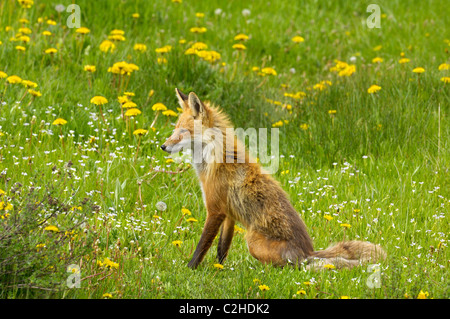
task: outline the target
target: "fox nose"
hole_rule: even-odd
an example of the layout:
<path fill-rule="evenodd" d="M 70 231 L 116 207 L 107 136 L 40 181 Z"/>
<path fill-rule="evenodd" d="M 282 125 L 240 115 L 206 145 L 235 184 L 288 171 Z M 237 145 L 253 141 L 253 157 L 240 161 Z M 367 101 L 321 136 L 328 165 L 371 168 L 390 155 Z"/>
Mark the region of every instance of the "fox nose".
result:
<path fill-rule="evenodd" d="M 166 145 L 162 144 L 164 145 L 161 145 L 161 149 L 164 151 L 166 149 Z"/>

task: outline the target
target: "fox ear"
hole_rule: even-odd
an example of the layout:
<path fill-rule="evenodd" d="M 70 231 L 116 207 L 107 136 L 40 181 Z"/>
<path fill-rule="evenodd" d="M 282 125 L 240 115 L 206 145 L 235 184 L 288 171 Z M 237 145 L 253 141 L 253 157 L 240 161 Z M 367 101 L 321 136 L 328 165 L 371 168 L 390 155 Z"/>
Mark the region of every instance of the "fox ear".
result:
<path fill-rule="evenodd" d="M 188 101 L 188 96 L 182 92 L 177 88 L 175 88 L 176 95 L 178 99 L 179 105 L 184 109 L 188 107 L 187 105 Z"/>
<path fill-rule="evenodd" d="M 194 92 L 190 92 L 188 98 L 188 103 L 194 117 L 194 118 L 198 116 L 206 117 L 206 112 L 204 104 L 203 104 Z"/>

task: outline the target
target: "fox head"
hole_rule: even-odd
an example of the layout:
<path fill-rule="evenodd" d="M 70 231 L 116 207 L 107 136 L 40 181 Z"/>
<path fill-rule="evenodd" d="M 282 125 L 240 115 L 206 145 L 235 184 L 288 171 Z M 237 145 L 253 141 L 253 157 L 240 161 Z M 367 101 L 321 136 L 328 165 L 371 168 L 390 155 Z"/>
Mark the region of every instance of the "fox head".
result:
<path fill-rule="evenodd" d="M 169 153 L 175 153 L 185 149 L 192 149 L 195 141 L 203 143 L 203 132 L 212 127 L 213 119 L 212 110 L 203 103 L 193 91 L 188 96 L 180 91 L 181 90 L 175 89 L 179 104 L 183 110 L 179 117 L 178 121 L 172 134 L 161 147 L 161 149 Z"/>

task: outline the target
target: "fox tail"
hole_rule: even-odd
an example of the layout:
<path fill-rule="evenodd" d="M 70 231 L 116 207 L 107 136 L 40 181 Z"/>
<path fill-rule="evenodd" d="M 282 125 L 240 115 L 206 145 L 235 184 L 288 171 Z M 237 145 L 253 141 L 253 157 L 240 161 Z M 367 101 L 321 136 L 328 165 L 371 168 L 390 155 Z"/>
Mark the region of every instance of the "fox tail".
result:
<path fill-rule="evenodd" d="M 359 241 L 343 241 L 330 246 L 326 250 L 315 251 L 307 258 L 307 268 L 315 270 L 323 269 L 325 265 L 332 265 L 336 268 L 352 268 L 368 262 L 378 262 L 386 259 L 387 254 L 380 246 L 369 242 Z"/>

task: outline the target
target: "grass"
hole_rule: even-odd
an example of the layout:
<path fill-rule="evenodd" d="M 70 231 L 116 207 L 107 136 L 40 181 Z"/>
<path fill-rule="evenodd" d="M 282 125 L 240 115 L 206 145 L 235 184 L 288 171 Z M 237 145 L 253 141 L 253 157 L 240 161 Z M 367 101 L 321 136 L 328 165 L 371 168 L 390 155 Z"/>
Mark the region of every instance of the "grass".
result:
<path fill-rule="evenodd" d="M 0 297 L 5 298 L 336 298 L 417 298 L 422 290 L 430 298 L 448 298 L 448 214 L 450 202 L 449 85 L 440 79 L 450 76 L 450 70 L 439 70 L 440 64 L 449 63 L 449 35 L 446 26 L 449 8 L 444 1 L 419 2 L 379 1 L 382 28 L 369 29 L 366 24 L 368 2 L 334 1 L 296 5 L 289 1 L 215 1 L 174 3 L 170 1 L 76 1 L 81 10 L 81 26 L 91 29 L 85 36 L 65 26 L 70 13 L 55 11 L 52 1 L 38 1 L 29 9 L 22 9 L 17 1 L 9 0 L 0 3 L 0 71 L 36 82 L 43 96 L 33 98 L 22 84 L 6 84 L 6 78 L 0 79 L 1 104 L 0 115 L 0 157 L 2 200 L 14 206 L 0 211 L 3 234 L 20 220 L 21 210 L 43 219 L 34 226 L 36 239 L 25 242 L 29 245 L 45 242 L 50 249 L 59 238 L 61 252 L 71 252 L 75 246 L 90 249 L 74 263 L 80 266 L 81 288 L 64 289 L 70 258 L 62 258 L 48 277 L 5 273 L 19 264 L 0 264 Z M 195 173 L 188 164 L 171 160 L 158 148 L 170 134 L 175 120 L 160 114 L 151 129 L 156 113 L 151 107 L 158 102 L 177 112 L 176 87 L 222 106 L 237 127 L 269 127 L 280 121 L 280 168 L 275 174 L 308 227 L 317 251 L 345 238 L 365 240 L 381 244 L 389 255 L 376 274 L 366 266 L 348 270 L 314 272 L 288 267 L 282 269 L 260 264 L 248 252 L 240 224 L 223 269 L 214 267 L 216 242 L 198 269 L 193 271 L 186 266 L 200 237 L 206 214 Z M 220 53 L 221 59 L 213 64 L 184 52 L 197 40 Z M 117 98 L 127 91 L 136 94 L 131 98 L 143 114 L 125 121 Z M 99 46 L 115 28 L 124 31 L 126 40 L 117 42 L 114 52 L 101 52 Z M 28 193 L 33 192 L 44 198 L 52 184 L 58 191 L 54 196 L 66 209 L 43 200 L 33 207 Z M 107 70 L 121 60 L 140 67 L 128 77 L 113 74 Z M 347 78 L 330 71 L 337 59 L 356 66 L 356 72 Z M 63 232 L 75 228 L 73 218 L 63 217 L 81 207 L 84 217 L 76 223 L 78 238 L 69 240 Z M 236 34 L 249 34 L 245 52 L 232 49 Z M 273 67 L 278 75 L 261 77 L 253 68 Z M 109 102 L 100 108 L 89 101 L 95 96 L 105 96 Z M 29 42 L 17 36 L 22 26 L 30 29 Z M 369 289 L 367 279 L 379 277 L 381 287 Z M 189 31 L 194 26 L 206 26 L 207 32 L 198 35 Z M 375 95 L 366 92 L 373 83 L 382 87 Z M 142 138 L 132 134 L 138 127 L 149 131 Z M 133 49 L 136 43 L 144 43 L 148 49 L 143 53 Z M 284 96 L 301 90 L 306 95 L 299 99 Z M 43 228 L 55 224 L 61 232 L 51 234 Z M 169 53 L 154 52 L 167 44 L 173 46 Z M 96 65 L 95 73 L 84 72 L 84 65 Z M 57 117 L 68 121 L 62 126 L 51 125 Z M 298 34 L 306 41 L 297 44 L 290 40 Z M 40 254 L 60 253 L 55 249 L 39 250 Z M 321 90 L 314 86 L 322 81 L 331 81 Z M 411 71 L 420 66 L 426 71 L 419 75 Z M 43 53 L 47 48 L 57 48 L 56 54 Z M 383 63 L 371 63 L 374 57 L 382 57 Z M 158 209 L 160 201 L 166 204 L 166 210 Z M 400 65 L 402 55 L 411 60 Z M 105 267 L 105 258 L 116 264 Z M 267 285 L 270 289 L 263 292 L 258 286 Z M 183 215 L 182 208 L 188 209 L 192 215 Z M 168 63 L 158 63 L 158 58 L 166 58 Z M 17 45 L 25 47 L 25 52 L 16 50 Z M 20 249 L 21 237 L 14 242 Z M 348 230 L 339 224 L 350 223 Z M 49 29 L 51 36 L 41 34 Z M 178 248 L 173 241 L 182 241 Z"/>

